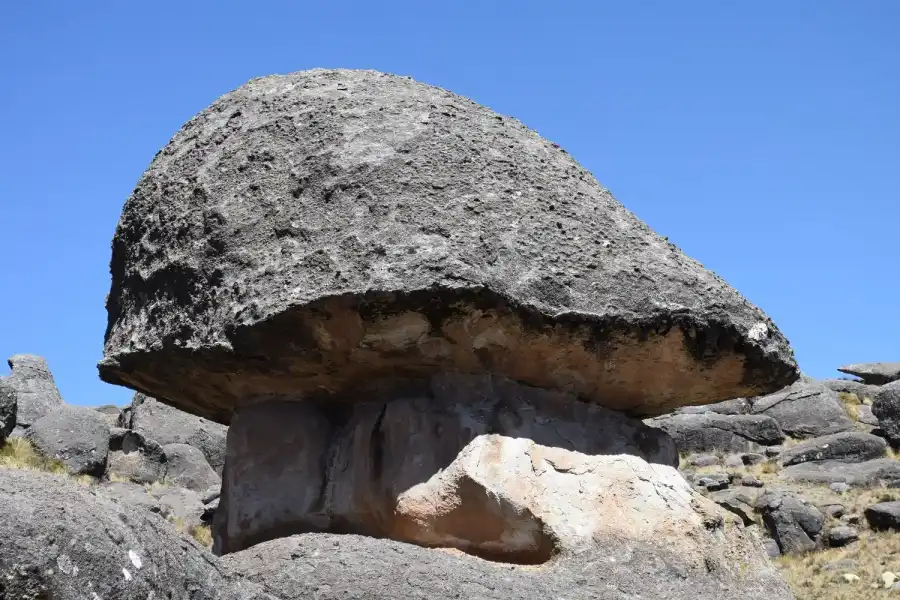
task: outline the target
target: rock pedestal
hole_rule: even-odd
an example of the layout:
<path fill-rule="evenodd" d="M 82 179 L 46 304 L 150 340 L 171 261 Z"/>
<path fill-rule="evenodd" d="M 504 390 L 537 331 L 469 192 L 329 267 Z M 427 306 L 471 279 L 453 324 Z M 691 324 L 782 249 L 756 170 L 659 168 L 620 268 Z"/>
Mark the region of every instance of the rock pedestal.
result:
<path fill-rule="evenodd" d="M 356 534 L 463 552 L 496 561 L 539 565 L 560 556 L 623 558 L 640 555 L 645 568 L 676 558 L 681 571 L 713 573 L 724 588 L 754 590 L 753 597 L 782 598 L 787 590 L 767 585 L 774 573 L 741 523 L 692 491 L 675 469 L 677 458 L 671 437 L 636 420 L 686 406 L 768 394 L 792 383 L 798 377 L 790 346 L 766 314 L 628 212 L 563 150 L 516 122 L 444 90 L 373 71 L 312 71 L 255 80 L 226 95 L 189 122 L 156 157 L 127 202 L 113 242 L 107 331 L 100 376 L 203 418 L 229 425 L 221 496 L 213 526 L 217 553 L 232 553 L 291 534 Z"/>

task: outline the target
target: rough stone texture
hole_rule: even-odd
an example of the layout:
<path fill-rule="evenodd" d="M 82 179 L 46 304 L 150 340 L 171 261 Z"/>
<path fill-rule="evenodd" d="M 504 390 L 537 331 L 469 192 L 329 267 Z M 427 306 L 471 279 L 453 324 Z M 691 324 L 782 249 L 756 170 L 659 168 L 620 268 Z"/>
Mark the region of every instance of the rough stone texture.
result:
<path fill-rule="evenodd" d="M 730 554 L 706 558 L 692 553 L 682 554 L 675 548 L 634 543 L 613 539 L 605 540 L 601 550 L 562 557 L 540 568 L 505 565 L 443 550 L 431 550 L 394 541 L 349 535 L 307 534 L 267 542 L 220 559 L 225 574 L 262 585 L 281 600 L 356 600 L 429 600 L 460 599 L 495 600 L 625 600 L 665 598 L 671 600 L 718 600 L 737 597 L 748 600 L 788 600 L 794 597 L 772 566 L 755 538 L 747 555 Z M 751 543 L 750 534 L 735 529 Z"/>
<path fill-rule="evenodd" d="M 489 372 L 543 388 L 565 390 L 605 406 L 642 415 L 661 414 L 676 407 L 768 393 L 794 381 L 798 375 L 790 346 L 768 317 L 719 278 L 642 224 L 564 151 L 517 122 L 442 89 L 372 71 L 317 70 L 257 79 L 222 97 L 188 122 L 154 159 L 126 203 L 113 241 L 107 332 L 100 374 L 105 381 L 135 388 L 195 414 L 227 424 L 235 406 L 266 396 L 363 396 L 390 383 L 450 370 L 466 373 Z"/>
<path fill-rule="evenodd" d="M 678 408 L 675 412 L 677 414 L 697 414 L 711 412 L 727 415 L 736 415 L 749 414 L 751 406 L 748 400 L 744 398 L 736 398 L 716 403 L 696 406 L 687 406 Z"/>
<path fill-rule="evenodd" d="M 766 493 L 757 498 L 755 506 L 757 510 L 761 512 L 764 524 L 772 537 L 777 542 L 782 553 L 787 554 L 801 553 L 815 549 L 816 541 L 822 530 L 824 523 L 824 517 L 820 511 L 814 507 L 809 505 L 790 492 L 778 491 Z"/>
<path fill-rule="evenodd" d="M 88 599 L 146 600 L 150 598 L 205 600 L 235 600 L 254 597 L 249 593 L 242 597 L 221 574 L 213 557 L 191 540 L 180 535 L 158 515 L 99 495 L 64 478 L 41 473 L 0 469 L 0 580 L 0 598 L 20 600 L 27 599 L 79 600 Z"/>
<path fill-rule="evenodd" d="M 665 430 L 674 440 L 679 453 L 716 451 L 739 452 L 751 449 L 755 445 L 772 445 L 781 443 L 785 437 L 774 418 L 763 415 L 723 415 L 716 413 L 709 412 L 698 414 L 674 414 L 645 420 L 645 424 Z"/>
<path fill-rule="evenodd" d="M 715 454 L 699 454 L 688 459 L 689 464 L 694 467 L 706 467 L 720 465 L 722 462 L 721 458 Z"/>
<path fill-rule="evenodd" d="M 122 426 L 134 430 L 164 446 L 168 444 L 181 443 L 193 446 L 201 451 L 209 464 L 220 475 L 224 466 L 227 427 L 204 418 L 198 417 L 162 403 L 141 393 L 136 393 L 129 407 L 124 411 L 121 421 Z"/>
<path fill-rule="evenodd" d="M 221 499 L 214 528 L 216 553 L 232 552 L 275 537 L 311 531 L 355 532 L 436 546 L 447 546 L 513 561 L 538 562 L 561 549 L 589 545 L 592 536 L 615 533 L 636 540 L 704 533 L 697 513 L 691 506 L 695 496 L 674 468 L 679 459 L 672 440 L 664 433 L 614 411 L 579 401 L 566 394 L 537 389 L 490 376 L 438 375 L 418 394 L 383 402 L 347 405 L 347 411 L 337 413 L 328 405 L 270 401 L 238 411 L 231 425 Z"/>
<path fill-rule="evenodd" d="M 38 452 L 46 457 L 61 460 L 72 474 L 81 475 L 102 476 L 106 468 L 109 450 L 110 428 L 104 416 L 91 408 L 76 406 L 63 405 L 50 412 L 33 423 L 25 435 Z"/>
<path fill-rule="evenodd" d="M 845 526 L 838 526 L 830 529 L 827 534 L 827 542 L 830 547 L 842 547 L 859 540 L 859 533 L 856 528 Z"/>
<path fill-rule="evenodd" d="M 220 485 L 222 480 L 211 468 L 202 452 L 195 447 L 185 444 L 168 444 L 162 447 L 167 460 L 165 479 L 171 484 L 199 492 L 203 492 L 211 486 Z"/>
<path fill-rule="evenodd" d="M 887 458 L 882 458 L 859 463 L 849 463 L 841 461 L 831 461 L 809 462 L 789 466 L 783 469 L 779 476 L 787 482 L 798 483 L 810 483 L 830 485 L 836 483 L 843 483 L 855 487 L 870 487 L 882 484 L 888 484 L 900 482 L 900 462 Z"/>
<path fill-rule="evenodd" d="M 849 417 L 837 393 L 818 382 L 809 382 L 799 381 L 789 387 L 774 394 L 752 399 L 751 413 L 770 416 L 776 420 L 784 433 L 796 438 L 816 437 L 854 429 L 854 423 Z"/>
<path fill-rule="evenodd" d="M 735 489 L 729 489 L 713 492 L 709 497 L 717 504 L 740 518 L 745 525 L 750 525 L 754 523 L 754 505 L 759 494 L 757 490 Z"/>
<path fill-rule="evenodd" d="M 703 475 L 697 478 L 695 484 L 698 487 L 710 491 L 724 490 L 724 489 L 729 487 L 731 480 L 730 476 L 726 473 L 712 473 Z"/>
<path fill-rule="evenodd" d="M 873 413 L 872 406 L 864 404 L 857 405 L 857 422 L 874 427 L 878 427 L 880 425 L 879 420 Z"/>
<path fill-rule="evenodd" d="M 94 407 L 94 410 L 102 414 L 111 428 L 119 427 L 121 416 L 121 409 L 114 405 L 104 405 L 102 406 Z"/>
<path fill-rule="evenodd" d="M 877 530 L 884 530 L 889 529 L 900 530 L 900 501 L 889 501 L 880 503 L 867 507 L 864 512 L 866 520 L 871 528 Z"/>
<path fill-rule="evenodd" d="M 770 538 L 764 538 L 763 543 L 764 547 L 769 558 L 776 558 L 781 556 L 781 552 L 777 542 Z"/>
<path fill-rule="evenodd" d="M 810 461 L 839 460 L 845 462 L 862 462 L 883 457 L 887 448 L 887 443 L 880 437 L 865 432 L 842 432 L 840 433 L 810 439 L 786 449 L 779 457 L 781 464 L 786 466 Z"/>
<path fill-rule="evenodd" d="M 888 439 L 895 444 L 900 444 L 900 382 L 895 382 L 883 386 L 876 392 L 872 408 L 872 413 L 878 420 L 878 425 Z"/>
<path fill-rule="evenodd" d="M 37 420 L 63 404 L 62 398 L 57 388 L 46 361 L 42 357 L 31 355 L 14 355 L 8 359 L 10 375 L 5 377 L 0 377 L 0 385 L 14 391 L 17 403 L 16 428 L 22 431 L 26 430 Z"/>
<path fill-rule="evenodd" d="M 110 450 L 107 468 L 107 476 L 125 478 L 134 483 L 141 484 L 152 483 L 161 481 L 165 478 L 167 465 L 167 458 L 161 446 L 153 440 L 149 440 L 137 432 L 120 428 L 110 430 L 109 446 Z"/>
<path fill-rule="evenodd" d="M 12 432 L 15 427 L 17 410 L 17 394 L 15 388 L 4 381 L 4 378 L 0 378 L 0 447 L 2 447 L 8 437 Z"/>
<path fill-rule="evenodd" d="M 883 385 L 900 380 L 900 362 L 877 362 L 875 363 L 864 363 L 848 365 L 839 368 L 838 371 L 859 377 L 865 383 L 873 385 Z"/>
<path fill-rule="evenodd" d="M 130 505 L 155 513 L 160 513 L 161 509 L 159 500 L 148 493 L 142 485 L 128 482 L 105 482 L 95 488 L 97 494 L 110 498 L 118 502 L 124 502 Z"/>
<path fill-rule="evenodd" d="M 206 509 L 197 492 L 188 489 L 173 487 L 161 494 L 158 500 L 161 514 L 168 519 L 172 520 L 186 528 L 196 527 L 202 524 L 202 517 Z"/>
<path fill-rule="evenodd" d="M 874 399 L 874 394 L 878 391 L 878 386 L 869 385 L 860 381 L 847 379 L 827 379 L 820 382 L 833 391 L 853 394 L 857 396 L 860 401 L 867 399 Z"/>

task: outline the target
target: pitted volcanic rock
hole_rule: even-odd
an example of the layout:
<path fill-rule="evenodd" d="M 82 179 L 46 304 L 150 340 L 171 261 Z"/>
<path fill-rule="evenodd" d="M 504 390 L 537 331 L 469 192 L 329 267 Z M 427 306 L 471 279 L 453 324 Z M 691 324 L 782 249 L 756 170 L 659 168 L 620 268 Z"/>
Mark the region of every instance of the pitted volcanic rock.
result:
<path fill-rule="evenodd" d="M 188 122 L 153 160 L 127 201 L 114 238 L 104 357 L 99 367 L 103 380 L 131 387 L 196 414 L 227 424 L 235 407 L 268 398 L 358 397 L 441 372 L 492 373 L 641 416 L 665 413 L 675 408 L 773 392 L 798 377 L 790 346 L 771 320 L 722 280 L 655 233 L 620 204 L 566 152 L 517 122 L 450 92 L 405 78 L 371 71 L 315 70 L 256 79 L 222 97 Z"/>

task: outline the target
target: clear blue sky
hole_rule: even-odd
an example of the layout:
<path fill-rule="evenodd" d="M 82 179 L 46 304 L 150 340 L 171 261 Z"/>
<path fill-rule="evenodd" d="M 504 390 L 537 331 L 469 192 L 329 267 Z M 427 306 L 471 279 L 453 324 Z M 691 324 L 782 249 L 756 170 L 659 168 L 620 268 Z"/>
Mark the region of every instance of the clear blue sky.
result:
<path fill-rule="evenodd" d="M 23 351 L 46 356 L 66 400 L 78 404 L 126 403 L 131 392 L 99 382 L 94 367 L 102 352 L 110 243 L 123 202 L 154 155 L 185 121 L 220 95 L 256 76 L 319 67 L 372 68 L 406 75 L 453 90 L 520 120 L 566 148 L 631 210 L 765 309 L 793 343 L 802 369 L 817 378 L 835 375 L 834 368 L 849 361 L 900 360 L 900 25 L 900 1 L 811 0 L 736 2 L 605 1 L 409 2 L 377 1 L 48 1 L 0 2 L 0 257 L 0 358 Z"/>

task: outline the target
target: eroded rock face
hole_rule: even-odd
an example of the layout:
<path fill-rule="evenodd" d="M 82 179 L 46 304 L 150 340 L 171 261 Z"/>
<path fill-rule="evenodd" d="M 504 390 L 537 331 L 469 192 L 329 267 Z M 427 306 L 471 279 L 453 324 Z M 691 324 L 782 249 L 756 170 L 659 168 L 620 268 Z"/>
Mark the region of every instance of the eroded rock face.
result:
<path fill-rule="evenodd" d="M 676 414 L 647 419 L 645 424 L 665 430 L 674 439 L 678 452 L 709 452 L 713 451 L 742 452 L 753 449 L 758 446 L 769 446 L 779 444 L 786 438 L 774 418 L 764 415 L 746 415 L 742 414 L 726 415 L 710 412 L 698 413 Z"/>
<path fill-rule="evenodd" d="M 370 71 L 314 71 L 257 79 L 224 96 L 187 123 L 150 165 L 126 204 L 114 239 L 104 358 L 99 367 L 103 380 L 133 387 L 195 414 L 227 424 L 235 408 L 270 397 L 364 397 L 396 384 L 447 371 L 496 374 L 541 388 L 563 390 L 601 405 L 639 415 L 661 414 L 679 406 L 770 393 L 798 377 L 790 346 L 769 318 L 724 282 L 655 233 L 622 206 L 564 151 L 518 123 L 454 94 L 404 78 Z"/>
<path fill-rule="evenodd" d="M 17 410 L 17 395 L 15 389 L 0 378 L 0 446 L 2 446 L 7 438 L 12 432 L 15 426 Z"/>
<path fill-rule="evenodd" d="M 45 359 L 39 356 L 22 354 L 9 357 L 8 362 L 11 371 L 9 376 L 0 378 L 0 385 L 10 390 L 6 394 L 15 394 L 17 405 L 15 428 L 21 433 L 28 429 L 35 421 L 64 404 Z"/>
<path fill-rule="evenodd" d="M 110 429 L 107 421 L 102 414 L 93 409 L 85 407 L 64 405 L 57 408 L 34 422 L 25 435 L 39 453 L 49 458 L 62 461 L 70 473 L 80 475 L 102 476 L 106 468 L 109 449 Z"/>
<path fill-rule="evenodd" d="M 722 534 L 709 536 L 710 544 L 703 553 L 681 552 L 682 548 L 643 544 L 612 538 L 600 540 L 596 551 L 564 556 L 541 568 L 501 565 L 469 556 L 423 548 L 395 541 L 348 535 L 308 534 L 267 542 L 221 558 L 222 568 L 228 576 L 260 585 L 281 600 L 348 600 L 360 598 L 363 589 L 366 600 L 445 600 L 467 598 L 486 600 L 545 600 L 549 599 L 598 600 L 668 599 L 673 600 L 720 600 L 727 597 L 751 600 L 793 600 L 793 595 L 765 556 L 763 548 L 739 526 L 729 523 Z"/>
<path fill-rule="evenodd" d="M 192 540 L 180 535 L 160 517 L 140 508 L 112 500 L 64 478 L 36 472 L 0 469 L 0 576 L 0 598 L 74 600 L 89 598 L 144 600 L 151 598 L 191 598 L 197 600 L 233 600 L 264 597 L 230 584 L 217 567 L 214 558 Z"/>
<path fill-rule="evenodd" d="M 487 376 L 448 376 L 435 377 L 427 390 L 386 401 L 346 405 L 344 412 L 334 411 L 332 403 L 269 402 L 245 408 L 236 415 L 231 427 L 222 494 L 214 528 L 217 553 L 233 552 L 265 540 L 305 531 L 355 532 L 434 546 L 451 547 L 512 562 L 543 562 L 559 551 L 590 547 L 597 535 L 613 535 L 647 542 L 680 537 L 690 530 L 702 539 L 703 518 L 695 507 L 698 498 L 674 469 L 678 459 L 672 440 L 665 434 L 615 412 L 567 396 Z"/>
<path fill-rule="evenodd" d="M 837 393 L 819 382 L 809 381 L 799 381 L 776 393 L 752 399 L 751 413 L 769 416 L 775 419 L 784 433 L 796 438 L 813 438 L 854 429 L 854 423 L 848 415 Z"/>

